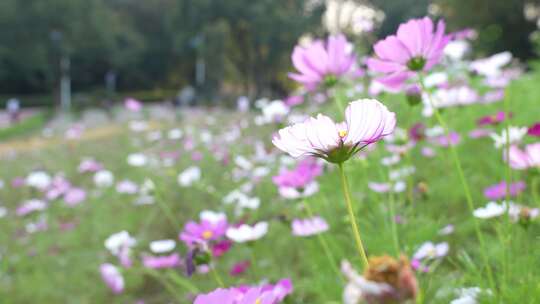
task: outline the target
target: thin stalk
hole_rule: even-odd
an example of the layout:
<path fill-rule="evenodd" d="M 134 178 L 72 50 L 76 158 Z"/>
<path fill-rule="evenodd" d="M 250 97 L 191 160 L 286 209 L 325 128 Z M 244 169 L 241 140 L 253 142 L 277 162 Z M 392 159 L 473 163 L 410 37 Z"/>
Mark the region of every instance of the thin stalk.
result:
<path fill-rule="evenodd" d="M 329 263 L 334 271 L 341 280 L 344 281 L 343 275 L 339 270 L 337 266 L 337 263 L 325 239 L 321 234 L 316 234 L 317 238 L 320 244 L 324 251 Z M 303 200 L 302 199 L 307 215 L 311 218 L 315 217 L 307 201 Z"/>
<path fill-rule="evenodd" d="M 538 192 L 539 183 L 538 185 L 539 178 L 536 176 L 534 177 L 533 178 L 531 184 L 531 189 L 534 202 L 536 206 L 540 205 L 540 198 Z"/>
<path fill-rule="evenodd" d="M 216 269 L 215 265 L 211 265 L 211 272 L 217 284 L 222 288 L 226 287 L 225 286 L 222 279 L 221 278 L 219 274 Z"/>
<path fill-rule="evenodd" d="M 454 145 L 449 144 L 449 147 L 454 164 L 458 172 L 458 175 L 463 188 L 470 214 L 472 214 L 475 210 L 473 201 L 469 186 L 465 177 L 460 159 Z M 481 255 L 486 268 L 489 283 L 491 288 L 496 291 L 492 271 L 485 250 L 485 242 L 477 219 L 473 215 L 473 219 L 476 235 L 481 247 Z M 433 102 L 431 95 L 424 85 L 423 77 L 420 74 L 419 85 L 426 94 L 428 101 L 433 109 L 436 118 L 439 124 L 443 127 L 446 136 L 448 139 L 450 133 L 447 125 L 440 113 L 438 109 Z"/>
<path fill-rule="evenodd" d="M 389 209 L 390 213 L 391 221 L 392 236 L 395 250 L 396 252 L 396 256 L 400 255 L 400 250 L 399 241 L 396 222 L 395 207 L 395 203 L 394 199 L 393 188 L 391 188 L 389 192 Z"/>
<path fill-rule="evenodd" d="M 178 292 L 176 288 L 166 279 L 160 275 L 161 274 L 152 269 L 148 268 L 143 268 L 143 271 L 155 279 L 160 282 L 171 295 L 178 301 L 180 301 L 177 303 L 181 303 L 186 300 L 179 294 L 176 292 Z"/>
<path fill-rule="evenodd" d="M 154 191 L 155 197 L 158 205 L 167 218 L 170 223 L 175 229 L 179 229 L 181 226 L 180 222 L 178 220 L 174 215 L 172 211 L 168 205 L 162 197 L 159 190 L 158 189 L 157 184 L 156 187 Z"/>
<path fill-rule="evenodd" d="M 359 230 L 354 213 L 354 212 L 350 195 L 350 191 L 347 177 L 346 177 L 343 166 L 343 163 L 339 163 L 338 166 L 339 170 L 345 199 L 347 206 L 348 213 L 357 249 L 360 256 L 364 265 L 364 269 L 368 267 L 368 261 L 367 257 L 361 238 Z"/>

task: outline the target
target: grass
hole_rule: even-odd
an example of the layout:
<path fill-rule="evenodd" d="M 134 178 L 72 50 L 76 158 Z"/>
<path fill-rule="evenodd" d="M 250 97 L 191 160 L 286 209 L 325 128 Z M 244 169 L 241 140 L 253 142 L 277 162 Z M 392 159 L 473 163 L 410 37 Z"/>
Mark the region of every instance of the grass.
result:
<path fill-rule="evenodd" d="M 117 264 L 102 244 L 111 233 L 127 230 L 138 239 L 136 253 L 147 250 L 147 243 L 155 239 L 176 238 L 181 228 L 170 223 L 157 205 L 133 206 L 133 196 L 119 194 L 113 189 L 95 189 L 91 176 L 78 174 L 76 169 L 82 157 L 91 156 L 104 163 L 106 168 L 114 173 L 117 181 L 128 178 L 140 184 L 147 176 L 155 182 L 163 198 L 181 224 L 197 217 L 202 209 L 223 210 L 234 220 L 233 208 L 221 204 L 222 197 L 243 184 L 246 180 L 235 181 L 232 175 L 234 162 L 224 165 L 213 158 L 208 145 L 200 143 L 196 149 L 204 153 L 203 160 L 197 163 L 203 171 L 203 187 L 181 188 L 176 183 L 177 174 L 194 163 L 185 150 L 173 167 L 130 167 L 126 162 L 127 154 L 140 151 L 155 157 L 162 151 L 175 151 L 183 149 L 180 141 L 163 140 L 149 143 L 144 134 L 130 132 L 124 124 L 125 132 L 111 137 L 55 145 L 3 159 L 1 177 L 6 185 L 0 192 L 0 201 L 10 212 L 0 221 L 0 297 L 4 303 L 132 303 L 140 298 L 149 304 L 175 301 L 172 292 L 187 300 L 188 290 L 182 282 L 188 281 L 205 293 L 217 287 L 211 275 L 196 275 L 188 280 L 181 270 L 159 271 L 161 280 L 143 271 L 140 265 L 124 270 L 126 289 L 123 294 L 114 297 L 101 281 L 98 269 L 100 264 L 107 261 Z M 431 267 L 430 273 L 417 273 L 425 303 L 448 303 L 454 297 L 453 288 L 478 286 L 488 288 L 473 224 L 457 174 L 445 148 L 436 148 L 436 157 L 428 159 L 421 156 L 416 146 L 409 161 L 417 168 L 409 184 L 425 183 L 428 190 L 425 194 L 415 191 L 411 193 L 412 201 L 408 201 L 407 193 L 379 194 L 367 189 L 368 181 L 385 181 L 389 171 L 409 165 L 406 159 L 394 168 L 380 167 L 380 159 L 389 155 L 380 145 L 366 160 L 354 159 L 344 166 L 351 185 L 354 210 L 368 255 L 397 254 L 390 217 L 390 203 L 394 202 L 395 211 L 404 221 L 396 226 L 399 238 L 399 252 L 411 256 L 424 241 L 449 242 L 450 255 Z M 250 258 L 250 248 L 237 244 L 218 261 L 217 268 L 227 286 L 252 283 L 263 278 L 274 281 L 284 277 L 292 277 L 295 290 L 285 303 L 341 303 L 343 285 L 330 266 L 316 238 L 293 238 L 290 233 L 290 219 L 306 216 L 300 205 L 282 200 L 269 177 L 265 177 L 254 187 L 254 194 L 261 199 L 261 208 L 255 212 L 247 212 L 243 218 L 250 222 L 265 220 L 270 221 L 269 234 L 254 244 L 258 268 L 240 277 L 230 277 L 227 272 L 235 262 Z M 513 223 L 506 232 L 504 218 L 480 221 L 500 299 L 486 298 L 480 303 L 537 303 L 540 299 L 540 255 L 539 248 L 540 225 L 533 223 L 527 228 Z M 478 117 L 502 110 L 502 103 L 447 109 L 442 113 L 451 128 L 463 136 L 458 149 L 476 208 L 484 205 L 483 188 L 505 180 L 505 168 L 500 153 L 489 138 L 471 139 L 466 134 L 474 128 Z M 32 234 L 22 233 L 26 224 L 37 219 L 38 214 L 18 218 L 13 213 L 19 203 L 38 194 L 26 188 L 11 189 L 8 184 L 15 176 L 25 176 L 33 169 L 42 169 L 52 173 L 63 172 L 73 184 L 88 190 L 89 196 L 83 204 L 70 209 L 61 202 L 55 202 L 43 213 L 49 224 L 49 230 Z M 311 209 L 329 222 L 332 232 L 324 234 L 337 260 L 348 259 L 357 267 L 361 265 L 350 230 L 337 168 L 329 166 L 320 178 L 320 192 L 306 200 Z M 538 120 L 538 104 L 540 100 L 540 74 L 528 74 L 511 86 L 512 125 L 528 125 Z M 208 128 L 216 135 L 251 117 L 223 111 L 212 114 L 216 122 L 210 125 L 204 115 L 185 115 L 181 121 L 158 121 L 163 130 L 179 127 L 185 130 L 191 128 L 195 134 Z M 277 126 L 251 126 L 243 130 L 239 142 L 227 146 L 232 156 L 254 154 L 253 142 L 260 139 L 269 150 L 271 133 Z M 383 98 L 386 105 L 398 114 L 398 124 L 405 127 L 420 120 L 419 107 L 410 111 L 402 96 L 388 95 Z M 515 200 L 522 204 L 540 208 L 540 203 L 532 198 L 530 177 L 521 172 L 513 172 L 513 178 L 528 181 L 528 190 Z M 455 224 L 455 233 L 443 237 L 437 232 L 448 224 Z M 76 223 L 76 229 L 61 231 L 60 225 L 67 222 Z M 277 172 L 277 161 L 259 162 Z M 185 257 L 187 249 L 181 245 L 176 249 Z M 165 288 L 163 280 L 174 286 L 172 291 Z M 216 190 L 202 190 L 209 186 Z"/>

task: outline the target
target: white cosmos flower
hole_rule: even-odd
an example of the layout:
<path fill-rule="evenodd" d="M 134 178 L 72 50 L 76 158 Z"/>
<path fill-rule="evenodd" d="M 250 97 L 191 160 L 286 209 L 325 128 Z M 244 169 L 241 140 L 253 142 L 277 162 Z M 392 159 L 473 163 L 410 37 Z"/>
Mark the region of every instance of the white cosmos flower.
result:
<path fill-rule="evenodd" d="M 227 218 L 226 214 L 222 212 L 216 212 L 209 210 L 203 210 L 199 215 L 201 221 L 207 221 L 213 223 L 217 223 L 226 220 Z"/>
<path fill-rule="evenodd" d="M 44 190 L 50 186 L 52 182 L 52 179 L 50 175 L 43 171 L 34 171 L 29 174 L 26 179 L 25 182 L 28 186 L 36 188 L 40 190 Z"/>
<path fill-rule="evenodd" d="M 473 215 L 478 218 L 486 219 L 500 216 L 505 213 L 507 209 L 506 204 L 506 202 L 499 204 L 493 201 L 489 202 L 488 202 L 486 206 L 474 210 Z"/>
<path fill-rule="evenodd" d="M 238 227 L 232 227 L 228 228 L 226 232 L 226 236 L 230 239 L 238 243 L 242 243 L 256 240 L 262 238 L 267 233 L 268 229 L 268 222 L 260 222 L 252 226 L 244 224 Z"/>
<path fill-rule="evenodd" d="M 177 180 L 180 186 L 184 187 L 188 187 L 192 185 L 201 179 L 201 171 L 199 167 L 195 166 L 191 166 L 183 171 L 183 172 L 179 174 Z"/>
<path fill-rule="evenodd" d="M 412 258 L 419 260 L 428 259 L 434 259 L 441 258 L 447 255 L 449 250 L 449 246 L 446 242 L 435 244 L 431 242 L 426 242 L 420 246 L 420 247 L 416 252 Z"/>
<path fill-rule="evenodd" d="M 473 61 L 470 65 L 471 69 L 476 72 L 482 75 L 487 76 L 497 76 L 502 72 L 502 68 L 512 60 L 512 54 L 509 52 L 503 52 L 491 56 L 491 57 L 486 58 Z"/>
<path fill-rule="evenodd" d="M 302 123 L 298 123 L 282 129 L 274 137 L 272 141 L 275 146 L 295 158 L 303 156 L 316 156 L 334 163 L 341 163 L 345 161 L 364 147 L 379 140 L 393 132 L 396 124 L 395 113 L 389 111 L 386 106 L 374 99 L 362 99 L 349 103 L 345 111 L 345 122 L 335 123 L 330 117 L 320 114 L 316 117 L 312 117 Z"/>
<path fill-rule="evenodd" d="M 509 144 L 515 144 L 521 142 L 522 138 L 526 135 L 528 130 L 527 127 L 520 127 L 510 126 L 509 129 L 508 138 L 509 142 L 507 142 L 507 136 L 506 129 L 502 130 L 501 134 L 493 133 L 490 134 L 490 137 L 494 140 L 494 144 L 496 148 L 501 148 Z"/>
<path fill-rule="evenodd" d="M 148 160 L 146 156 L 144 154 L 140 153 L 135 153 L 128 155 L 127 162 L 130 166 L 137 167 L 142 167 L 146 165 Z"/>
<path fill-rule="evenodd" d="M 176 244 L 175 240 L 170 239 L 167 239 L 163 240 L 158 240 L 150 242 L 149 246 L 151 251 L 156 254 L 166 253 L 171 251 L 175 248 Z"/>
<path fill-rule="evenodd" d="M 130 234 L 126 231 L 122 231 L 111 235 L 106 239 L 104 244 L 107 249 L 115 256 L 119 254 L 122 247 L 132 247 L 136 245 L 136 240 L 130 236 Z"/>
<path fill-rule="evenodd" d="M 112 186 L 114 182 L 114 178 L 113 173 L 107 170 L 101 170 L 97 172 L 96 172 L 94 176 L 94 183 L 99 187 L 103 188 Z"/>
<path fill-rule="evenodd" d="M 298 189 L 294 187 L 279 187 L 279 193 L 283 198 L 293 200 L 295 199 L 308 197 L 318 192 L 319 190 L 319 184 L 315 181 L 313 181 L 308 184 L 302 189 Z"/>
<path fill-rule="evenodd" d="M 168 136 L 167 134 L 168 139 L 172 140 L 176 140 L 181 139 L 183 135 L 183 131 L 180 129 L 171 129 L 170 131 L 169 129 Z"/>

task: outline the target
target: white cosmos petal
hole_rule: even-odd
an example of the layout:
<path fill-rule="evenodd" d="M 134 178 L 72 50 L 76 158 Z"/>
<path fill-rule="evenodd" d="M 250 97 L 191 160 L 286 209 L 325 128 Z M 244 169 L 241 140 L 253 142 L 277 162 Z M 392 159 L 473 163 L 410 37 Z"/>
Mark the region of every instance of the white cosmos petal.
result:
<path fill-rule="evenodd" d="M 382 104 L 376 100 L 372 99 L 361 99 L 350 103 L 346 110 L 347 135 L 344 140 L 345 145 L 355 145 L 359 143 L 370 143 L 379 139 L 383 136 L 391 134 L 394 130 L 396 123 L 395 114 L 391 112 Z"/>

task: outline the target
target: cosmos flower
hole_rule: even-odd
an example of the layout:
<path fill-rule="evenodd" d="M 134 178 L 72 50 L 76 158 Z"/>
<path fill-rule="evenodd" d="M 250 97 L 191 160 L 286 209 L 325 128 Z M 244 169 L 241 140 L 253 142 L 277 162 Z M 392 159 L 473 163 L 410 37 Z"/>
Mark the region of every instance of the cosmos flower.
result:
<path fill-rule="evenodd" d="M 170 239 L 166 239 L 162 240 L 158 240 L 150 242 L 149 246 L 151 251 L 156 254 L 160 254 L 165 253 L 172 251 L 175 247 L 176 246 L 176 242 L 174 240 Z"/>
<path fill-rule="evenodd" d="M 513 169 L 522 170 L 527 169 L 536 168 L 540 169 L 540 143 L 526 145 L 524 150 L 521 150 L 518 146 L 514 145 L 510 146 L 509 153 L 509 157 L 505 157 L 505 160 L 509 161 L 510 165 Z"/>
<path fill-rule="evenodd" d="M 78 172 L 81 173 L 94 173 L 98 171 L 103 169 L 103 165 L 100 163 L 91 158 L 86 158 L 81 161 L 81 162 L 78 167 Z"/>
<path fill-rule="evenodd" d="M 85 200 L 86 198 L 86 192 L 84 189 L 80 188 L 70 188 L 64 195 L 64 199 L 65 203 L 69 206 L 74 206 L 79 204 Z"/>
<path fill-rule="evenodd" d="M 195 166 L 191 166 L 179 174 L 177 180 L 180 186 L 184 187 L 188 187 L 192 185 L 201 179 L 201 171 L 199 167 Z"/>
<path fill-rule="evenodd" d="M 29 174 L 26 178 L 25 182 L 27 186 L 33 187 L 39 190 L 44 190 L 50 186 L 52 182 L 52 180 L 51 176 L 47 173 L 43 171 L 34 171 Z"/>
<path fill-rule="evenodd" d="M 302 160 L 298 164 L 293 170 L 281 169 L 279 174 L 271 178 L 276 186 L 281 187 L 287 187 L 300 188 L 304 187 L 313 181 L 318 176 L 322 173 L 322 165 L 318 164 L 314 158 L 307 158 Z"/>
<path fill-rule="evenodd" d="M 142 257 L 142 262 L 145 268 L 149 268 L 156 269 L 169 268 L 173 268 L 178 267 L 181 263 L 180 256 L 176 253 L 170 255 L 160 256 L 156 256 L 146 255 Z"/>
<path fill-rule="evenodd" d="M 319 157 L 333 163 L 342 163 L 366 146 L 377 141 L 393 132 L 396 124 L 395 113 L 391 112 L 380 102 L 370 99 L 364 99 L 351 102 L 345 110 L 345 122 L 337 123 L 325 115 L 319 114 L 316 118 L 312 117 L 302 123 L 298 123 L 280 130 L 274 137 L 272 141 L 276 147 L 294 157 L 309 156 Z"/>
<path fill-rule="evenodd" d="M 111 290 L 115 294 L 119 294 L 123 292 L 124 288 L 124 279 L 117 267 L 109 263 L 105 263 L 100 266 L 100 272 L 103 280 L 106 284 Z"/>
<path fill-rule="evenodd" d="M 99 170 L 101 171 L 96 172 L 94 176 L 94 183 L 95 183 L 97 187 L 104 188 L 112 186 L 114 182 L 114 176 L 111 171 L 103 170 Z"/>
<path fill-rule="evenodd" d="M 316 40 L 305 46 L 296 46 L 292 54 L 292 62 L 298 73 L 289 73 L 289 77 L 305 86 L 306 90 L 314 90 L 322 84 L 328 87 L 332 86 L 344 75 L 351 70 L 356 59 L 349 42 L 344 35 L 337 35 L 335 36 L 329 36 L 326 42 L 320 40 Z"/>
<path fill-rule="evenodd" d="M 36 199 L 32 199 L 25 202 L 19 206 L 16 210 L 16 214 L 19 216 L 23 216 L 31 213 L 35 211 L 40 211 L 46 209 L 48 205 L 45 201 L 40 200 Z"/>
<path fill-rule="evenodd" d="M 507 117 L 506 112 L 502 111 L 500 111 L 495 114 L 482 117 L 476 121 L 479 126 L 493 125 L 496 125 L 504 121 Z M 513 114 L 508 115 L 511 117 L 512 115 Z"/>
<path fill-rule="evenodd" d="M 228 224 L 226 220 L 221 220 L 213 222 L 206 220 L 201 220 L 201 222 L 197 223 L 193 221 L 188 222 L 185 226 L 179 237 L 187 246 L 192 246 L 198 243 L 206 243 L 210 241 L 215 241 L 224 236 L 227 229 Z"/>
<path fill-rule="evenodd" d="M 487 219 L 500 216 L 505 213 L 507 209 L 506 204 L 507 206 L 506 202 L 499 204 L 493 201 L 486 203 L 488 204 L 484 207 L 478 208 L 474 210 L 473 215 L 478 218 L 485 219 Z"/>
<path fill-rule="evenodd" d="M 122 248 L 125 247 L 132 247 L 136 245 L 136 239 L 130 236 L 130 235 L 126 230 L 110 235 L 105 241 L 104 244 L 106 248 L 110 251 L 112 255 L 119 255 Z"/>
<path fill-rule="evenodd" d="M 238 276 L 242 274 L 251 266 L 251 262 L 249 260 L 245 260 L 237 263 L 232 266 L 230 272 L 228 273 L 232 276 Z"/>
<path fill-rule="evenodd" d="M 420 19 L 414 19 L 400 25 L 396 35 L 392 35 L 378 42 L 374 46 L 374 50 L 376 57 L 368 59 L 367 63 L 370 70 L 384 74 L 386 75 L 376 80 L 388 87 L 396 88 L 401 87 L 407 79 L 411 78 L 417 72 L 429 70 L 440 61 L 443 55 L 443 50 L 450 40 L 450 36 L 445 35 L 445 25 L 444 21 L 440 20 L 435 28 L 432 20 L 427 17 Z"/>
<path fill-rule="evenodd" d="M 140 153 L 132 153 L 134 154 L 129 154 L 127 158 L 127 162 L 130 166 L 137 167 L 142 167 L 146 165 L 147 163 L 148 158 L 144 154 Z"/>
<path fill-rule="evenodd" d="M 491 200 L 497 200 L 505 198 L 507 195 L 507 184 L 504 180 L 503 182 L 490 186 L 484 189 L 484 196 Z M 509 196 L 514 197 L 525 190 L 526 185 L 523 181 L 520 181 L 510 184 L 509 189 Z"/>
<path fill-rule="evenodd" d="M 142 103 L 139 101 L 133 98 L 126 98 L 126 100 L 124 102 L 124 107 L 128 110 L 134 112 L 139 112 L 142 108 Z"/>
<path fill-rule="evenodd" d="M 521 142 L 522 138 L 527 134 L 527 127 L 519 127 L 511 126 L 507 129 L 509 130 L 508 135 L 508 143 L 507 140 L 507 136 L 506 129 L 502 130 L 501 134 L 493 133 L 489 136 L 494 140 L 494 144 L 497 149 L 502 148 L 508 144 L 512 145 Z"/>
<path fill-rule="evenodd" d="M 527 132 L 528 135 L 536 137 L 540 137 L 540 123 L 536 123 L 530 127 L 529 128 Z"/>
<path fill-rule="evenodd" d="M 240 243 L 254 241 L 263 237 L 267 233 L 268 229 L 268 222 L 260 222 L 252 226 L 245 224 L 243 224 L 237 227 L 229 227 L 226 232 L 227 237 L 235 242 Z"/>
<path fill-rule="evenodd" d="M 436 259 L 441 258 L 447 255 L 449 250 L 449 246 L 446 242 L 435 244 L 431 242 L 426 242 L 420 246 L 413 256 L 413 259 L 417 260 L 432 259 Z"/>
<path fill-rule="evenodd" d="M 327 223 L 322 217 L 316 216 L 315 217 L 303 219 L 294 219 L 292 222 L 292 234 L 295 236 L 305 237 L 314 235 L 322 233 L 330 229 Z"/>

